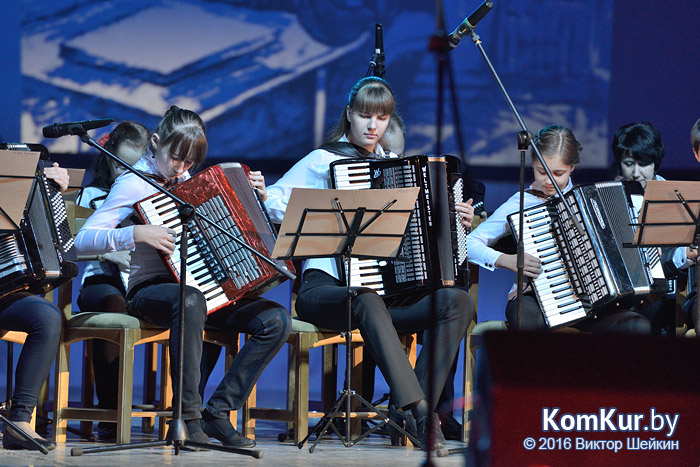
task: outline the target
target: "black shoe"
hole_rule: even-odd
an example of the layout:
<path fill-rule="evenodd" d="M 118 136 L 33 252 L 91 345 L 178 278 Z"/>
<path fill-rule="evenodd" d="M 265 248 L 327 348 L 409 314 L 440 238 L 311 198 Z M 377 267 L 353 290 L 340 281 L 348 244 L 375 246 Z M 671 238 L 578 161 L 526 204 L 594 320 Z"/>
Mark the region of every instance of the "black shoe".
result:
<path fill-rule="evenodd" d="M 10 450 L 17 450 L 21 449 L 34 450 L 39 450 L 32 443 L 21 436 L 16 436 L 9 431 L 7 425 L 5 425 L 3 431 L 3 448 Z M 35 441 L 50 451 L 55 449 L 56 445 L 54 442 L 46 440 L 42 438 L 34 438 Z"/>
<path fill-rule="evenodd" d="M 415 438 L 419 440 L 415 419 L 410 411 L 405 411 L 399 412 L 397 408 L 393 405 L 390 405 L 389 410 L 388 417 L 400 427 L 404 429 L 408 433 Z M 392 446 L 397 446 L 401 444 L 401 437 L 404 435 L 389 423 L 388 428 Z"/>
<path fill-rule="evenodd" d="M 202 428 L 201 423 L 199 419 L 193 419 L 185 421 L 188 437 L 187 441 L 204 444 L 210 444 L 210 439 L 204 432 Z M 203 448 L 192 446 L 187 447 L 195 451 L 200 451 L 207 449 Z"/>
<path fill-rule="evenodd" d="M 35 440 L 45 447 L 47 450 L 51 451 L 55 449 L 56 449 L 56 443 L 52 441 L 41 438 L 35 438 Z"/>
<path fill-rule="evenodd" d="M 435 451 L 444 450 L 446 447 L 446 442 L 440 426 L 440 421 L 438 416 L 435 412 L 431 414 L 419 417 L 416 422 L 418 434 L 421 441 L 421 448 L 425 451 L 428 447 L 427 441 L 429 429 L 432 425 L 434 432 L 434 437 L 432 445 L 430 447 L 430 451 Z"/>
<path fill-rule="evenodd" d="M 454 440 L 461 441 L 463 432 L 463 427 L 451 414 L 447 414 L 441 421 L 441 428 L 443 433 L 446 440 Z"/>
<path fill-rule="evenodd" d="M 102 423 L 98 423 L 97 436 L 100 441 L 107 442 L 115 442 L 117 433 L 116 424 L 114 423 Z"/>
<path fill-rule="evenodd" d="M 227 418 L 215 418 L 205 410 L 202 413 L 203 417 L 201 423 L 204 433 L 220 441 L 225 446 L 245 448 L 251 448 L 256 445 L 256 441 L 243 436 L 235 429 Z"/>
<path fill-rule="evenodd" d="M 393 405 L 390 405 L 388 414 L 388 418 L 402 428 L 405 429 L 405 421 L 403 413 L 399 413 L 397 408 Z M 397 446 L 401 444 L 401 434 L 392 424 L 388 424 L 391 443 L 392 446 Z"/>

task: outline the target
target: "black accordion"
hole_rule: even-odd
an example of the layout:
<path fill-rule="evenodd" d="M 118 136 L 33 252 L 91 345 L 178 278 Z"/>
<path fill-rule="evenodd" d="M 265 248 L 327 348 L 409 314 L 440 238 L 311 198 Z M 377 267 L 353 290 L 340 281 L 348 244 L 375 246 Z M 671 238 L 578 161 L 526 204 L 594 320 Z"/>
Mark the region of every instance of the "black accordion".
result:
<path fill-rule="evenodd" d="M 574 214 L 583 228 L 583 234 L 578 231 L 560 198 L 553 198 L 542 204 L 524 210 L 523 232 L 525 252 L 540 258 L 542 271 L 538 277 L 530 281 L 549 327 L 558 327 L 572 324 L 588 317 L 607 305 L 628 297 L 651 293 L 654 282 L 652 271 L 653 263 L 659 259 L 651 258 L 647 249 L 624 246 L 633 243 L 635 230 L 636 210 L 632 204 L 630 191 L 640 186 L 636 183 L 618 182 L 606 182 L 575 187 L 564 195 Z M 507 216 L 513 235 L 518 239 L 519 213 Z"/>
<path fill-rule="evenodd" d="M 32 144 L 4 144 L 0 145 L 0 151 L 17 158 L 25 157 L 28 152 L 40 152 L 40 158 L 33 178 L 21 221 L 15 228 L 0 231 L 0 297 L 18 291 L 25 291 L 36 294 L 45 293 L 74 278 L 78 272 L 75 253 L 73 249 L 73 238 L 70 228 L 65 205 L 57 183 L 43 176 L 43 168 L 48 162 L 48 152 L 44 146 Z"/>
<path fill-rule="evenodd" d="M 333 189 L 387 189 L 411 187 L 420 187 L 420 192 L 397 260 L 385 261 L 354 259 L 351 263 L 351 285 L 371 288 L 387 298 L 412 297 L 439 287 L 469 286 L 469 273 L 466 246 L 466 229 L 456 218 L 455 201 L 463 201 L 463 185 L 458 159 L 452 156 L 419 155 L 410 157 L 386 159 L 342 159 L 331 163 L 330 170 Z"/>

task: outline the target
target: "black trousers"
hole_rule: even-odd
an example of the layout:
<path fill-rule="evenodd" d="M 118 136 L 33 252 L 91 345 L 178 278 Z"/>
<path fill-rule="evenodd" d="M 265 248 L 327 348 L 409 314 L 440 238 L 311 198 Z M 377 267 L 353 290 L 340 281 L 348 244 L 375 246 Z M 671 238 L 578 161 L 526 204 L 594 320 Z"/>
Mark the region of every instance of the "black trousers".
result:
<path fill-rule="evenodd" d="M 285 309 L 276 303 L 263 298 L 244 298 L 234 304 L 207 315 L 205 296 L 197 289 L 187 285 L 185 300 L 184 353 L 183 367 L 182 416 L 184 420 L 199 419 L 201 415 L 202 400 L 199 393 L 203 335 L 204 327 L 233 332 L 245 332 L 248 336 L 244 346 L 237 354 L 206 406 L 209 413 L 217 418 L 228 418 L 230 411 L 239 409 L 247 398 L 263 370 L 285 343 L 291 330 L 291 317 Z M 178 340 L 180 291 L 178 283 L 159 283 L 155 282 L 132 291 L 130 314 L 171 329 L 170 339 L 171 379 L 177 381 L 179 369 L 176 364 L 179 346 Z M 175 383 L 173 401 L 177 396 Z"/>
<path fill-rule="evenodd" d="M 60 311 L 52 303 L 38 296 L 28 296 L 15 301 L 4 309 L 0 310 L 0 329 L 11 330 L 26 332 L 28 335 L 22 348 L 15 372 L 15 385 L 12 397 L 9 420 L 23 422 L 30 422 L 33 411 L 37 404 L 39 393 L 44 382 L 49 374 L 57 352 L 62 328 L 62 317 Z"/>
<path fill-rule="evenodd" d="M 597 316 L 589 318 L 574 324 L 570 326 L 585 332 L 604 333 L 624 333 L 651 334 L 651 326 L 648 319 L 638 313 L 625 309 L 617 309 L 613 306 L 599 312 Z M 526 292 L 523 297 L 522 330 L 534 330 L 547 328 L 540 306 L 532 292 Z M 506 316 L 510 329 L 517 330 L 517 299 L 511 299 L 506 306 Z"/>
<path fill-rule="evenodd" d="M 475 306 L 469 294 L 461 289 L 440 289 L 409 306 L 387 308 L 383 299 L 369 288 L 353 288 L 354 293 L 351 301 L 352 329 L 358 328 L 365 342 L 390 387 L 394 404 L 402 408 L 427 397 L 429 386 L 429 359 L 430 337 L 427 331 L 433 323 L 431 319 L 431 304 L 434 300 L 436 313 L 434 324 L 435 348 L 434 389 L 438 395 L 443 388 L 469 322 L 475 318 Z M 342 331 L 347 329 L 346 287 L 323 271 L 312 269 L 305 272 L 296 303 L 296 309 L 300 318 L 323 328 Z M 412 369 L 398 337 L 398 332 L 424 332 L 422 349 L 416 363 L 416 369 Z"/>

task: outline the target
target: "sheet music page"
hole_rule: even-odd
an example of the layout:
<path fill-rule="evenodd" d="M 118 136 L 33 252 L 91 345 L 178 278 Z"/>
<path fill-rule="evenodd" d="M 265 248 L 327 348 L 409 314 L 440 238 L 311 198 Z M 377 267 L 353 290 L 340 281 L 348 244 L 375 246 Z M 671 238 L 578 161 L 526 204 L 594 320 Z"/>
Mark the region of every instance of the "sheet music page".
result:
<path fill-rule="evenodd" d="M 634 244 L 641 246 L 653 245 L 662 246 L 677 246 L 690 245 L 693 241 L 696 229 L 695 223 L 685 207 L 680 201 L 676 192 L 681 194 L 696 217 L 700 217 L 700 182 L 686 181 L 652 181 L 648 182 L 644 196 L 644 200 L 639 218 L 640 225 L 637 229 L 635 236 Z"/>
<path fill-rule="evenodd" d="M 32 185 L 40 154 L 36 152 L 0 150 L 0 200 L 2 211 L 0 211 L 0 230 L 16 230 L 14 223 L 18 225 L 22 217 Z"/>

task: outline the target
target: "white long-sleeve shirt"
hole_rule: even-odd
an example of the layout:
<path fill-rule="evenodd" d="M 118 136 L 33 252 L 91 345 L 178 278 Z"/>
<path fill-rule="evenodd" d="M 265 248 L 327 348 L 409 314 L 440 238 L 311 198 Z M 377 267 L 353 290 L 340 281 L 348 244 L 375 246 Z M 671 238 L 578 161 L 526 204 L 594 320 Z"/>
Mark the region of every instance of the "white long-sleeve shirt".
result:
<path fill-rule="evenodd" d="M 159 277 L 169 276 L 169 272 L 156 249 L 146 244 L 135 244 L 133 234 L 133 225 L 117 227 L 134 213 L 133 204 L 155 193 L 157 189 L 130 172 L 124 172 L 114 183 L 106 200 L 90 217 L 76 235 L 75 247 L 79 255 L 97 255 L 112 251 L 131 250 L 129 289 L 144 281 Z M 147 152 L 134 164 L 135 168 L 145 173 L 163 176 L 159 171 L 152 153 Z M 189 171 L 178 178 L 179 182 L 190 178 Z"/>
<path fill-rule="evenodd" d="M 281 222 L 287 207 L 293 188 L 331 189 L 330 164 L 335 161 L 348 158 L 322 149 L 316 149 L 300 160 L 273 185 L 267 188 L 267 197 L 265 204 L 271 219 L 276 222 Z M 337 261 L 333 258 L 314 258 L 305 261 L 302 269 L 320 269 L 338 279 Z M 381 157 L 385 157 L 385 152 L 378 144 L 374 153 Z M 344 136 L 339 142 L 348 142 Z"/>
<path fill-rule="evenodd" d="M 490 247 L 510 232 L 507 219 L 508 215 L 519 212 L 520 208 L 520 193 L 516 192 L 484 221 L 479 224 L 467 237 L 467 242 L 468 260 L 473 263 L 490 270 L 494 270 L 496 261 L 502 253 Z M 546 201 L 530 193 L 526 192 L 524 195 L 524 209 L 544 203 Z M 573 188 L 573 184 L 571 178 L 562 192 L 567 192 Z M 529 189 L 534 188 L 530 185 Z"/>
<path fill-rule="evenodd" d="M 119 266 L 109 261 L 88 261 L 83 272 L 81 280 L 81 286 L 84 284 L 86 279 L 93 276 L 102 276 L 115 277 L 120 276 L 123 284 L 128 284 L 129 271 L 127 267 L 123 272 Z M 76 203 L 80 206 L 92 209 L 97 209 L 103 204 L 109 191 L 92 186 L 83 187 Z"/>

